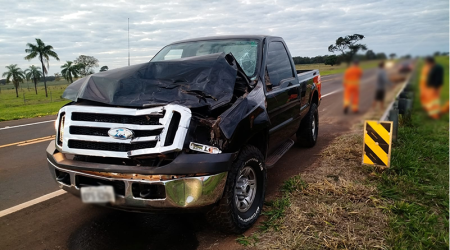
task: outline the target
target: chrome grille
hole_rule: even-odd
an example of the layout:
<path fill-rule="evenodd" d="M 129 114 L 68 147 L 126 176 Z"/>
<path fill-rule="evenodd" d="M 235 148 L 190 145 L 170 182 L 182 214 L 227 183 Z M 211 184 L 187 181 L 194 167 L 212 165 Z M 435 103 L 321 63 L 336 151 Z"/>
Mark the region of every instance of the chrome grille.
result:
<path fill-rule="evenodd" d="M 146 115 L 135 116 L 125 115 L 100 114 L 87 113 L 73 112 L 71 118 L 74 121 L 90 121 L 95 122 L 116 123 L 127 124 L 150 125 L 162 125 L 158 120 L 164 116 L 164 112 Z"/>
<path fill-rule="evenodd" d="M 109 151 L 122 152 L 126 152 L 139 149 L 151 148 L 155 147 L 157 142 L 155 141 L 145 142 L 133 144 L 119 143 L 94 142 L 88 141 L 73 140 L 69 140 L 68 143 L 68 147 L 70 148 L 81 149 L 100 150 Z"/>
<path fill-rule="evenodd" d="M 188 108 L 178 105 L 168 105 L 160 107 L 144 109 L 86 106 L 70 105 L 60 109 L 60 114 L 65 114 L 63 137 L 62 143 L 56 145 L 60 152 L 81 155 L 122 158 L 128 158 L 133 156 L 166 153 L 182 150 L 185 138 L 192 114 Z M 126 128 L 133 131 L 135 137 L 128 139 L 116 139 L 109 136 L 108 131 L 113 128 Z M 57 124 L 60 124 L 62 115 L 58 115 Z M 170 145 L 165 141 L 171 141 Z M 60 134 L 59 130 L 56 134 Z"/>
<path fill-rule="evenodd" d="M 70 126 L 70 134 L 79 135 L 83 135 L 104 136 L 109 136 L 108 133 L 109 128 L 86 127 L 80 126 Z M 134 130 L 135 137 L 139 137 L 154 136 L 160 135 L 162 131 L 162 129 L 158 129 L 154 130 Z"/>

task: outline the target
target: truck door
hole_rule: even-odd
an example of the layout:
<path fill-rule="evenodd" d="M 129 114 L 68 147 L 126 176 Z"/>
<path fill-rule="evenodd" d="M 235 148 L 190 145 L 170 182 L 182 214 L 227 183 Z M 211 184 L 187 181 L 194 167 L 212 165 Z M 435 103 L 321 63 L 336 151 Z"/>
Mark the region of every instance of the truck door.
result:
<path fill-rule="evenodd" d="M 269 131 L 269 153 L 281 143 L 292 136 L 298 129 L 300 121 L 300 108 L 301 102 L 300 91 L 300 87 L 292 61 L 283 42 L 274 40 L 268 44 L 265 72 L 266 93 L 267 101 L 267 107 L 271 123 L 271 127 Z"/>

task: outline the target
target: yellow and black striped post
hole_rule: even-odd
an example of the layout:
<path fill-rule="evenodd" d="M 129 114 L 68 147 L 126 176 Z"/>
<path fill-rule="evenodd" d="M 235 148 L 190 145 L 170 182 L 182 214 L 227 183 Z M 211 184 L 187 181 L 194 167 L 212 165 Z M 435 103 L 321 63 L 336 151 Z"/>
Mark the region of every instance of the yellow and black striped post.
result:
<path fill-rule="evenodd" d="M 390 167 L 390 162 L 392 140 L 393 122 L 391 121 L 377 122 L 379 121 L 365 121 L 364 130 L 363 162 L 363 164 L 375 165 L 379 165 L 385 167 Z"/>

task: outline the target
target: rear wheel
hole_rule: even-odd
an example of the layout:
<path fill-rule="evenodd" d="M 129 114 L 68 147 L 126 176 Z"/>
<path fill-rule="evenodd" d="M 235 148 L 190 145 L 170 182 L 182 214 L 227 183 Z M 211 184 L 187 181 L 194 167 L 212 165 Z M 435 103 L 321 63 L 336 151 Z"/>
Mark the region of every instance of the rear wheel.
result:
<path fill-rule="evenodd" d="M 208 221 L 222 231 L 228 233 L 242 233 L 252 226 L 260 215 L 264 201 L 266 184 L 266 171 L 262 154 L 255 146 L 247 145 L 241 151 L 238 157 L 233 164 L 232 168 L 228 174 L 227 181 L 223 197 L 216 206 L 207 213 Z"/>
<path fill-rule="evenodd" d="M 316 142 L 317 142 L 319 126 L 319 117 L 317 105 L 318 104 L 312 103 L 310 109 L 308 113 L 304 118 L 300 125 L 300 126 L 296 134 L 297 136 L 297 141 L 299 145 L 306 147 L 311 147 L 315 146 Z"/>

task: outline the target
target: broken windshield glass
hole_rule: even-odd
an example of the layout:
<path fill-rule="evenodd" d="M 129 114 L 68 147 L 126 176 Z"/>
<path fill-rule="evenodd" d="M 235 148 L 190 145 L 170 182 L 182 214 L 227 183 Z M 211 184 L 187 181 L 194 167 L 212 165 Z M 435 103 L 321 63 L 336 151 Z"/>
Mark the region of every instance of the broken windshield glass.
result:
<path fill-rule="evenodd" d="M 169 45 L 164 48 L 151 60 L 152 62 L 163 61 L 196 56 L 199 56 L 217 53 L 226 53 L 224 54 L 232 53 L 236 60 L 249 78 L 253 77 L 255 75 L 258 56 L 258 49 L 259 43 L 257 40 L 229 39 L 227 40 L 215 40 L 201 41 L 187 42 Z"/>

